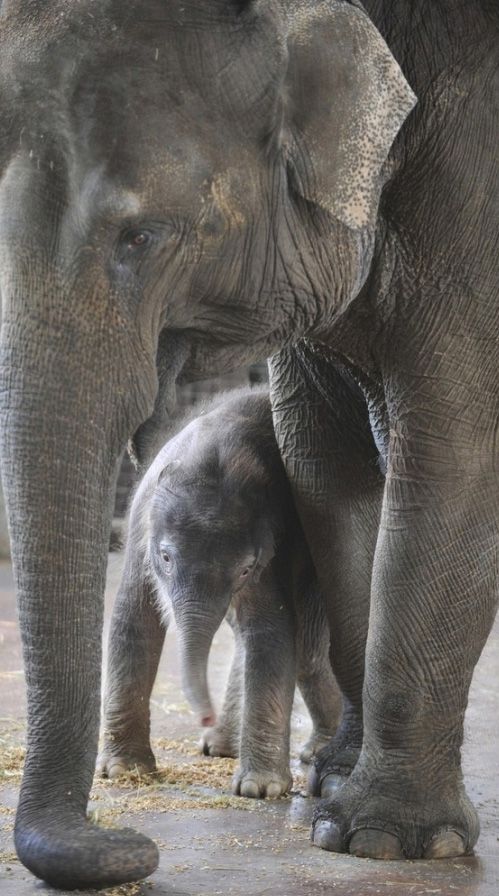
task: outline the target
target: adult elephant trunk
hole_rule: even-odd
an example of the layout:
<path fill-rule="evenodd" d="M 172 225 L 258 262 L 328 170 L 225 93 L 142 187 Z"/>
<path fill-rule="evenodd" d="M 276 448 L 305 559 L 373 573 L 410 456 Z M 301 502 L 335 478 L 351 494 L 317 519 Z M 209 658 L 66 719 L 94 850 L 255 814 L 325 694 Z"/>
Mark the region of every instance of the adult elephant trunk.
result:
<path fill-rule="evenodd" d="M 207 674 L 208 660 L 213 638 L 223 619 L 228 606 L 221 607 L 215 602 L 206 609 L 199 605 L 199 599 L 196 594 L 192 602 L 196 606 L 174 610 L 175 619 L 179 636 L 182 687 L 191 707 L 198 717 L 199 724 L 204 727 L 210 727 L 216 724 L 216 715 L 210 696 Z"/>
<path fill-rule="evenodd" d="M 34 874 L 53 885 L 66 888 L 102 886 L 136 879 L 152 872 L 157 864 L 157 849 L 150 840 L 131 831 L 101 830 L 86 819 L 86 807 L 95 764 L 99 719 L 103 599 L 113 491 L 118 460 L 133 421 L 144 416 L 147 410 L 123 375 L 117 375 L 116 338 L 103 319 L 99 328 L 75 324 L 70 296 L 59 312 L 38 316 L 35 301 L 18 302 L 5 290 L 0 349 L 0 454 L 9 521 L 28 694 L 28 730 L 26 763 L 15 829 L 15 842 L 20 859 Z M 123 413 L 128 389 L 134 397 L 134 407 Z M 50 308 L 61 308 L 62 297 L 52 294 Z"/>

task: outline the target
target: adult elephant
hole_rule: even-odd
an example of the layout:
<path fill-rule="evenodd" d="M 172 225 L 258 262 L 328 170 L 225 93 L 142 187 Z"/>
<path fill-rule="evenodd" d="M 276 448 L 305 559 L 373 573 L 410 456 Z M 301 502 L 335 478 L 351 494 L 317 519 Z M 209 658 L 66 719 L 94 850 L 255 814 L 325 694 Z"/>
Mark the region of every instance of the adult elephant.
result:
<path fill-rule="evenodd" d="M 374 856 L 463 854 L 474 846 L 479 826 L 464 792 L 460 767 L 462 723 L 470 677 L 494 616 L 497 581 L 497 477 L 495 466 L 498 419 L 496 189 L 497 11 L 493 2 L 370 0 L 366 3 L 301 0 L 106 0 L 2 0 L 0 22 L 0 233 L 2 469 L 10 522 L 29 698 L 28 754 L 16 825 L 16 846 L 21 859 L 36 875 L 58 886 L 99 885 L 141 877 L 157 865 L 156 847 L 134 832 L 100 831 L 84 817 L 97 743 L 102 605 L 111 501 L 118 457 L 132 433 L 139 456 L 169 404 L 176 376 L 200 376 L 299 343 L 275 358 L 272 374 L 276 429 L 335 625 L 335 670 L 346 694 L 343 733 L 317 777 L 326 777 L 346 747 L 360 744 L 363 659 L 376 524 L 367 525 L 362 493 L 378 484 L 365 422 L 348 424 L 349 386 L 338 363 L 348 366 L 364 389 L 374 434 L 387 464 L 387 480 L 375 555 L 364 695 L 364 737 L 361 756 L 349 782 L 315 822 L 318 845 Z M 421 101 L 390 149 L 414 102 L 395 57 Z M 332 565 L 325 539 L 332 533 L 337 547 Z M 310 531 L 320 522 L 320 543 Z"/>

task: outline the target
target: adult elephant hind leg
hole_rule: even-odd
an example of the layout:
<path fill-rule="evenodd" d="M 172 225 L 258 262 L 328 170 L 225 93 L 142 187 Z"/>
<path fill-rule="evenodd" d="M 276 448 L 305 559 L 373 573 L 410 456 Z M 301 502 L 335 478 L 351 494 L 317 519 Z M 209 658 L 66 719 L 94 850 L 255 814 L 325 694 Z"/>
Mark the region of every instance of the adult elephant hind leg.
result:
<path fill-rule="evenodd" d="M 313 728 L 309 738 L 300 751 L 300 761 L 310 763 L 321 750 L 328 747 L 336 732 L 341 715 L 341 695 L 332 671 L 330 659 L 330 632 L 322 597 L 316 584 L 309 585 L 296 597 L 296 603 L 300 602 L 297 616 L 297 683 L 311 719 Z"/>
<path fill-rule="evenodd" d="M 479 834 L 478 817 L 465 792 L 460 761 L 464 716 L 471 676 L 495 616 L 497 593 L 499 495 L 490 439 L 483 407 L 469 430 L 470 406 L 453 409 L 454 437 L 450 443 L 448 421 L 442 421 L 437 435 L 433 403 L 422 418 L 424 397 L 414 401 L 420 426 L 411 430 L 411 414 L 405 414 L 403 430 L 398 420 L 391 421 L 390 458 L 382 520 L 374 568 L 371 619 L 367 649 L 364 700 L 364 739 L 361 757 L 349 781 L 331 802 L 319 807 L 314 824 L 314 843 L 323 848 L 377 858 L 436 858 L 469 854 Z M 420 422 L 431 424 L 431 438 L 425 438 Z"/>
<path fill-rule="evenodd" d="M 156 771 L 156 764 L 150 741 L 150 698 L 156 675 L 166 632 L 166 623 L 158 608 L 156 594 L 148 576 L 141 546 L 135 546 L 136 534 L 133 529 L 134 521 L 132 510 L 129 536 L 122 579 L 114 607 L 109 636 L 109 651 L 104 700 L 103 743 L 96 768 L 101 775 L 114 778 L 129 771 L 147 774 Z"/>
<path fill-rule="evenodd" d="M 365 649 L 368 627 L 372 566 L 377 536 L 383 489 L 383 478 L 379 470 L 378 454 L 372 437 L 366 403 L 356 386 L 326 358 L 301 343 L 276 355 L 271 362 L 271 392 L 276 435 L 315 568 L 330 627 L 332 668 L 342 695 L 342 714 L 337 733 L 316 758 L 309 785 L 313 793 L 325 795 L 350 773 L 358 757 L 362 742 L 362 695 Z"/>

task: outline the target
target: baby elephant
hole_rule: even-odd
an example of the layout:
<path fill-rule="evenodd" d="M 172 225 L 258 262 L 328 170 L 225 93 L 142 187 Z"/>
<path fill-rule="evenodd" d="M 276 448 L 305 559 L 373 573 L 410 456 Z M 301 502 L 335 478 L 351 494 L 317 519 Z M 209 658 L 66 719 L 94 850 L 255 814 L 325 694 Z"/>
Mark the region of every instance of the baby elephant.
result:
<path fill-rule="evenodd" d="M 290 789 L 292 782 L 289 766 L 290 721 L 295 683 L 299 686 L 313 721 L 313 733 L 301 756 L 307 760 L 333 736 L 338 716 L 337 690 L 329 662 L 329 632 L 309 555 L 274 436 L 268 392 L 260 390 L 242 390 L 222 396 L 166 443 L 144 476 L 132 504 L 124 572 L 113 617 L 105 707 L 105 742 L 100 761 L 101 772 L 112 777 L 134 766 L 151 771 L 155 766 L 149 740 L 149 701 L 168 619 L 174 615 L 179 635 L 183 688 L 205 731 L 203 751 L 212 755 L 239 756 L 240 766 L 234 780 L 233 791 L 247 797 L 277 797 Z M 212 638 L 226 615 L 235 633 L 235 653 L 221 714 L 217 722 L 207 684 L 207 664 Z"/>

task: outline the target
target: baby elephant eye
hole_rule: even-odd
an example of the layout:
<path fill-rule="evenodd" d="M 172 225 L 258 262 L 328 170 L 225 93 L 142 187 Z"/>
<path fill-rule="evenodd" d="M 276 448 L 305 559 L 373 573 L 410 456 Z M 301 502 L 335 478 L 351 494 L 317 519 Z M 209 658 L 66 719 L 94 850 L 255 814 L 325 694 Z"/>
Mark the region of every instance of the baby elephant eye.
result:
<path fill-rule="evenodd" d="M 242 570 L 240 574 L 240 578 L 245 578 L 249 576 L 252 571 L 254 567 L 254 565 L 253 564 L 246 567 Z"/>
<path fill-rule="evenodd" d="M 160 551 L 159 551 L 162 562 L 162 566 L 164 574 L 170 575 L 173 570 L 172 555 L 168 550 L 164 548 L 160 548 Z"/>

